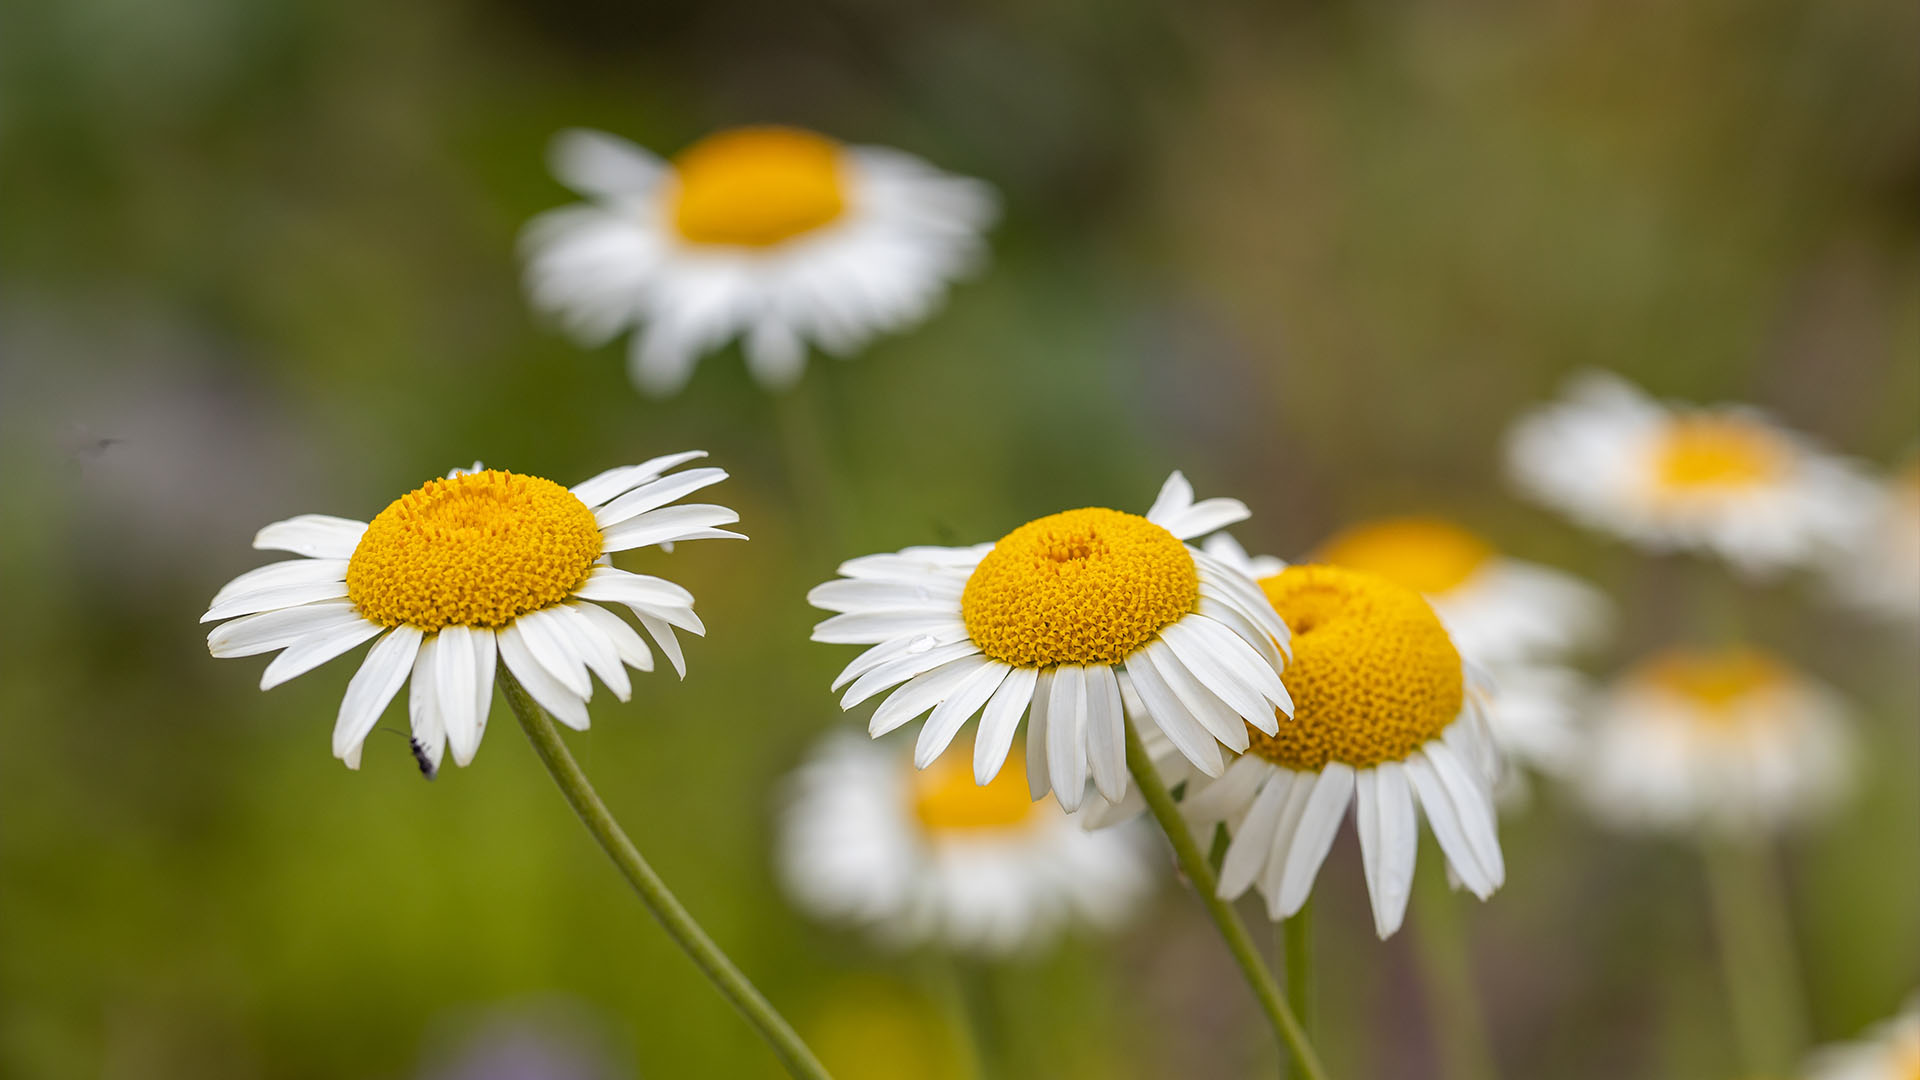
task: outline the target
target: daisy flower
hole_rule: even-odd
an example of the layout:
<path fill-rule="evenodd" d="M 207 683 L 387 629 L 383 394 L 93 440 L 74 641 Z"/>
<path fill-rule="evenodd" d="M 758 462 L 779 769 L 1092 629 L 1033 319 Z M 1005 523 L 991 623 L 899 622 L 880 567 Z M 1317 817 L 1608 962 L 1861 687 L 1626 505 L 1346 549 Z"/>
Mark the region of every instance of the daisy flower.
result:
<path fill-rule="evenodd" d="M 958 950 L 1000 953 L 1038 946 L 1076 922 L 1111 929 L 1136 912 L 1152 886 L 1151 865 L 1142 836 L 1130 828 L 1085 832 L 1055 805 L 1030 799 L 1023 765 L 1017 756 L 988 785 L 978 786 L 964 761 L 947 757 L 920 771 L 900 749 L 842 734 L 828 738 L 790 780 L 790 795 L 780 827 L 779 863 L 786 888 L 799 906 L 820 918 L 868 926 L 890 944 L 905 946 L 933 942 Z"/>
<path fill-rule="evenodd" d="M 1897 1017 L 1870 1030 L 1861 1040 L 1822 1048 L 1811 1055 L 1806 1072 L 1807 1080 L 1913 1080 L 1920 1075 L 1920 997 L 1912 998 Z"/>
<path fill-rule="evenodd" d="M 1704 651 L 1670 649 L 1643 662 L 1619 678 L 1598 704 L 1586 756 L 1587 794 L 1596 813 L 1606 821 L 1625 826 L 1683 829 L 1702 825 L 1741 830 L 1776 825 L 1807 816 L 1831 802 L 1844 784 L 1851 745 L 1844 706 L 1833 692 L 1774 657 L 1747 647 Z"/>
<path fill-rule="evenodd" d="M 809 344 L 844 357 L 879 333 L 901 330 L 926 318 L 938 307 L 950 282 L 972 270 L 983 258 L 982 232 L 996 215 L 996 199 L 986 184 L 940 172 L 916 157 L 891 149 L 849 146 L 810 131 L 781 127 L 742 127 L 713 133 L 666 162 L 616 136 L 577 129 L 556 138 L 549 158 L 556 178 L 590 201 L 546 213 L 530 223 L 522 239 L 526 288 L 535 307 L 556 317 L 576 341 L 592 348 L 632 328 L 628 367 L 635 385 L 649 394 L 668 395 L 683 387 L 698 359 L 739 334 L 750 372 L 770 390 L 791 385 L 803 371 Z"/>
<path fill-rule="evenodd" d="M 497 657 L 540 705 L 576 731 L 587 729 L 592 672 L 623 702 L 632 692 L 626 667 L 651 671 L 652 653 L 638 632 L 611 609 L 626 606 L 682 676 L 685 662 L 672 628 L 704 634 L 689 592 L 672 582 L 611 567 L 612 553 L 700 538 L 744 537 L 717 527 L 737 521 L 734 511 L 711 504 L 669 504 L 727 477 L 719 468 L 673 469 L 705 454 L 694 450 L 606 471 L 570 489 L 545 479 L 498 470 L 456 470 L 397 499 L 369 523 L 311 513 L 269 525 L 256 535 L 253 547 L 301 556 L 246 572 L 218 592 L 201 622 L 220 622 L 207 639 L 212 656 L 227 658 L 279 651 L 262 676 L 261 689 L 271 689 L 372 639 L 374 644 L 347 687 L 333 732 L 333 754 L 357 769 L 364 740 L 400 687 L 412 677 L 409 707 L 414 753 L 424 774 L 435 775 L 447 748 L 461 767 L 472 762 L 491 707 Z"/>
<path fill-rule="evenodd" d="M 1145 517 L 1105 508 L 1073 509 L 1032 521 L 993 543 L 966 548 L 918 547 L 849 560 L 839 568 L 843 578 L 818 586 L 807 596 L 811 605 L 839 613 L 815 626 L 814 641 L 871 646 L 834 681 L 846 709 L 899 685 L 874 711 L 869 729 L 876 738 L 931 710 L 916 742 L 915 765 L 924 768 L 940 756 L 969 718 L 981 713 L 973 754 L 975 781 L 985 786 L 999 773 L 1028 708 L 1027 778 L 1034 800 L 1052 790 L 1068 812 L 1080 807 L 1088 778 L 1108 801 L 1119 801 L 1128 785 L 1119 672 L 1126 672 L 1144 704 L 1144 715 L 1203 773 L 1217 776 L 1224 767 L 1220 746 L 1238 753 L 1249 745 L 1248 724 L 1270 735 L 1293 706 L 1277 671 L 1284 666 L 1289 632 L 1249 579 L 1182 541 L 1246 518 L 1242 502 L 1218 498 L 1195 503 L 1187 480 L 1175 471 Z"/>
<path fill-rule="evenodd" d="M 1920 624 L 1920 455 L 1893 477 L 1883 482 L 1873 513 L 1853 544 L 1836 555 L 1830 574 L 1841 598 L 1864 611 Z"/>
<path fill-rule="evenodd" d="M 1298 913 L 1349 809 L 1353 807 L 1377 932 L 1384 939 L 1401 926 L 1410 893 L 1417 849 L 1417 812 L 1423 812 L 1456 879 L 1485 900 L 1504 881 L 1504 861 L 1497 835 L 1493 791 L 1496 752 L 1456 649 L 1442 623 L 1418 593 L 1377 576 L 1340 567 L 1301 565 L 1287 568 L 1259 583 L 1276 611 L 1292 631 L 1293 654 L 1284 674 L 1296 707 L 1291 723 L 1253 734 L 1248 749 L 1215 781 L 1190 781 L 1181 809 L 1197 825 L 1226 822 L 1232 837 L 1221 868 L 1218 895 L 1230 900 L 1257 886 L 1275 921 Z"/>
<path fill-rule="evenodd" d="M 1871 504 L 1871 489 L 1851 464 L 1823 452 L 1750 408 L 1735 406 L 1700 408 L 1656 402 L 1616 376 L 1591 372 L 1575 380 L 1565 401 L 1542 407 L 1515 424 L 1507 446 L 1510 473 L 1525 492 L 1590 527 L 1612 533 L 1653 551 L 1693 550 L 1717 553 L 1748 574 L 1763 575 L 1804 563 L 1847 542 Z"/>
<path fill-rule="evenodd" d="M 1611 613 L 1602 594 L 1578 579 L 1548 567 L 1500 555 L 1488 542 L 1450 521 L 1434 518 L 1385 519 L 1344 530 L 1321 547 L 1314 561 L 1370 573 L 1421 593 L 1443 624 L 1475 682 L 1486 691 L 1478 701 L 1500 755 L 1558 775 L 1571 764 L 1577 741 L 1577 717 L 1587 692 L 1585 677 L 1558 662 L 1567 651 L 1602 637 Z M 1264 582 L 1287 564 L 1270 556 L 1251 556 L 1224 532 L 1208 539 L 1204 550 Z M 1499 779 L 1502 799 L 1520 799 L 1526 783 L 1517 770 L 1502 770 Z"/>

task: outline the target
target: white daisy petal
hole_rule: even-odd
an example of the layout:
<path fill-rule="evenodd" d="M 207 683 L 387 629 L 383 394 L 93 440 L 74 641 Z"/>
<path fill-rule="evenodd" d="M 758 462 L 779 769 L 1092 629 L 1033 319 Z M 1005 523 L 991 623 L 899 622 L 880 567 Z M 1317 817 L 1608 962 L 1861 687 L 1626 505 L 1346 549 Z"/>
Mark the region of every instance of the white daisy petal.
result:
<path fill-rule="evenodd" d="M 604 531 L 602 550 L 611 553 L 699 537 L 745 539 L 743 535 L 709 527 L 738 522 L 738 514 L 729 508 L 713 504 L 685 504 L 666 507 L 640 514 Z"/>
<path fill-rule="evenodd" d="M 260 685 L 261 690 L 269 690 L 354 648 L 380 633 L 384 628 L 355 616 L 350 622 L 345 620 L 331 629 L 311 633 L 290 645 L 271 662 L 263 673 Z"/>
<path fill-rule="evenodd" d="M 660 182 L 666 167 L 659 158 L 628 141 L 602 132 L 585 129 L 569 129 L 557 135 L 549 146 L 548 164 L 555 177 L 579 194 L 605 198 L 617 198 L 646 193 Z"/>
<path fill-rule="evenodd" d="M 342 580 L 265 587 L 233 595 L 210 608 L 200 619 L 204 623 L 298 606 L 319 601 L 341 599 L 347 596 L 347 584 Z"/>
<path fill-rule="evenodd" d="M 410 681 L 409 714 L 412 748 L 422 773 L 430 780 L 437 776 L 447 746 L 447 735 L 433 680 L 435 666 L 434 649 L 428 639 L 417 653 Z"/>
<path fill-rule="evenodd" d="M 423 658 L 430 654 L 439 713 L 453 749 L 456 763 L 463 767 L 471 762 L 479 742 L 480 718 L 474 687 L 477 676 L 477 648 L 474 631 L 470 627 L 454 625 L 443 628 L 422 647 Z"/>
<path fill-rule="evenodd" d="M 253 547 L 259 550 L 282 550 L 316 559 L 349 559 L 367 528 L 367 523 L 327 515 L 307 514 L 271 524 L 260 530 L 254 538 Z"/>
<path fill-rule="evenodd" d="M 893 612 L 866 612 L 833 616 L 816 625 L 812 632 L 812 641 L 839 644 L 875 644 L 898 638 L 939 635 L 957 630 L 962 636 L 966 633 L 957 611 L 943 613 Z"/>
<path fill-rule="evenodd" d="M 1305 902 L 1313 881 L 1331 846 L 1354 792 L 1355 773 L 1352 767 L 1339 762 L 1330 762 L 1320 770 L 1290 845 L 1278 893 L 1273 901 L 1283 917 L 1293 917 Z"/>
<path fill-rule="evenodd" d="M 516 622 L 501 629 L 496 633 L 499 657 L 530 697 L 557 720 L 575 730 L 586 731 L 590 722 L 585 700 L 554 676 L 529 648 Z"/>
<path fill-rule="evenodd" d="M 1086 669 L 1080 666 L 1062 664 L 1055 669 L 1048 708 L 1047 727 L 1047 769 L 1050 786 L 1063 809 L 1071 812 L 1080 807 L 1088 777 L 1088 767 L 1085 729 L 1088 714 Z"/>
<path fill-rule="evenodd" d="M 219 590 L 209 606 L 215 606 L 230 598 L 254 591 L 274 587 L 340 581 L 344 583 L 348 559 L 294 559 L 269 564 L 241 574 Z"/>
<path fill-rule="evenodd" d="M 729 477 L 725 470 L 713 467 L 704 467 L 684 471 L 643 483 L 612 500 L 595 511 L 595 519 L 603 530 L 608 530 L 624 522 L 677 501 L 689 494 L 725 480 Z M 707 524 L 725 524 L 737 519 L 737 515 L 729 521 L 716 521 Z"/>
<path fill-rule="evenodd" d="M 686 671 L 684 655 L 670 624 L 665 620 L 638 608 L 633 608 L 636 617 L 646 631 L 666 656 L 680 678 L 684 678 Z"/>
<path fill-rule="evenodd" d="M 1400 928 L 1410 896 L 1418 844 L 1417 822 L 1410 784 L 1400 764 L 1389 761 L 1359 771 L 1356 778 L 1356 818 L 1360 833 L 1363 860 L 1378 936 L 1384 940 Z"/>
<path fill-rule="evenodd" d="M 1011 668 L 985 707 L 975 736 L 974 763 L 976 784 L 983 786 L 989 783 L 998 775 L 1008 755 L 1019 721 L 1035 698 L 1039 672 L 1037 668 L 1017 667 Z"/>
<path fill-rule="evenodd" d="M 517 636 L 531 656 L 557 681 L 571 693 L 584 701 L 591 699 L 592 687 L 585 663 L 572 648 L 569 638 L 557 624 L 551 608 L 523 614 L 500 632 Z"/>
<path fill-rule="evenodd" d="M 1147 712 L 1155 724 L 1186 759 L 1208 776 L 1218 776 L 1224 767 L 1219 744 L 1147 660 L 1137 655 L 1127 668 L 1130 679 L 1143 701 Z"/>
<path fill-rule="evenodd" d="M 1232 838 L 1221 866 L 1217 894 L 1222 899 L 1235 900 L 1247 890 L 1266 868 L 1284 806 L 1295 782 L 1309 783 L 1289 771 L 1268 766 L 1261 777 L 1264 781 Z"/>
<path fill-rule="evenodd" d="M 351 768 L 358 769 L 364 740 L 411 670 L 423 636 L 417 628 L 403 625 L 395 628 L 375 643 L 361 667 L 350 681 L 340 708 L 333 736 L 333 753 Z"/>
<path fill-rule="evenodd" d="M 1454 801 L 1423 752 L 1415 752 L 1404 763 L 1406 773 L 1422 810 L 1448 862 L 1465 886 L 1483 900 L 1495 891 L 1496 884 L 1482 867 L 1461 823 Z"/>
<path fill-rule="evenodd" d="M 979 667 L 947 697 L 934 707 L 922 729 L 916 743 L 914 758 L 916 768 L 926 768 L 945 750 L 962 726 L 988 702 L 1012 670 L 1008 665 L 990 662 Z"/>
<path fill-rule="evenodd" d="M 1088 709 L 1086 739 L 1088 760 L 1095 786 L 1101 795 L 1111 801 L 1120 801 L 1127 789 L 1127 771 L 1123 705 L 1118 680 L 1113 668 L 1107 665 L 1089 665 L 1086 669 Z"/>
<path fill-rule="evenodd" d="M 1047 746 L 1050 739 L 1048 717 L 1056 669 L 1041 669 L 1037 677 L 1029 714 L 1026 742 L 1026 767 L 1031 798 L 1036 801 L 1044 797 L 1052 788 L 1047 761 Z"/>
<path fill-rule="evenodd" d="M 1228 749 L 1236 753 L 1244 752 L 1249 744 L 1245 719 L 1202 685 L 1167 644 L 1162 640 L 1148 645 L 1136 654 L 1136 668 L 1151 665 L 1164 684 L 1178 697 L 1186 712 L 1199 722 L 1212 736 Z"/>
<path fill-rule="evenodd" d="M 573 495 L 591 509 L 596 509 L 632 489 L 655 479 L 679 465 L 708 456 L 706 451 L 694 450 L 654 458 L 636 465 L 621 466 L 606 470 L 570 489 Z"/>
<path fill-rule="evenodd" d="M 370 625 L 348 601 L 342 600 L 307 604 L 235 619 L 212 629 L 208 636 L 209 651 L 214 657 L 225 658 L 255 655 L 284 648 L 312 634 L 323 633 L 354 625 Z"/>
<path fill-rule="evenodd" d="M 978 671 L 996 663 L 976 655 L 956 659 L 915 677 L 894 692 L 876 709 L 870 721 L 869 734 L 877 737 L 896 729 L 927 711 L 956 691 L 964 682 Z"/>

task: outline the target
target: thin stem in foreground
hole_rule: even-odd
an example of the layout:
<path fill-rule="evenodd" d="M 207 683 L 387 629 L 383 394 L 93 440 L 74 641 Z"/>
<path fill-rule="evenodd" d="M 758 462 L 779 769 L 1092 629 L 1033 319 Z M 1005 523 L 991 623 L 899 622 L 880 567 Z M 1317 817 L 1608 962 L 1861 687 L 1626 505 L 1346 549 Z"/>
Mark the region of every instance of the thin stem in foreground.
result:
<path fill-rule="evenodd" d="M 577 815 L 663 927 L 729 1001 L 760 1031 L 790 1075 L 799 1080 L 832 1080 L 828 1072 L 794 1030 L 696 922 L 649 865 L 604 804 L 568 750 L 553 721 L 502 665 L 497 676 L 501 689 L 538 754 Z"/>
<path fill-rule="evenodd" d="M 1707 880 L 1729 1007 L 1745 1068 L 1757 1074 L 1785 1073 L 1805 1045 L 1805 1020 L 1789 923 L 1775 868 L 1768 858 L 1764 841 L 1709 837 L 1702 844 Z"/>
<path fill-rule="evenodd" d="M 1293 917 L 1284 919 L 1276 929 L 1276 934 L 1282 941 L 1282 958 L 1286 996 L 1309 1038 L 1313 1037 L 1317 1011 L 1312 919 L 1313 903 L 1310 897 Z"/>
<path fill-rule="evenodd" d="M 1217 875 L 1197 843 L 1142 744 L 1130 719 L 1125 726 L 1127 764 L 1134 780 L 1138 784 L 1150 810 L 1172 846 L 1181 869 L 1189 879 L 1281 1042 L 1291 1053 L 1304 1080 L 1327 1080 L 1327 1075 L 1309 1039 L 1289 1007 L 1273 977 L 1260 958 L 1259 950 L 1248 929 L 1229 903 L 1217 897 Z"/>
<path fill-rule="evenodd" d="M 1418 966 L 1443 1066 L 1441 1075 L 1451 1080 L 1493 1080 L 1498 1071 L 1474 973 L 1462 911 L 1462 898 L 1449 887 L 1443 866 L 1429 865 L 1416 872 L 1413 934 Z"/>

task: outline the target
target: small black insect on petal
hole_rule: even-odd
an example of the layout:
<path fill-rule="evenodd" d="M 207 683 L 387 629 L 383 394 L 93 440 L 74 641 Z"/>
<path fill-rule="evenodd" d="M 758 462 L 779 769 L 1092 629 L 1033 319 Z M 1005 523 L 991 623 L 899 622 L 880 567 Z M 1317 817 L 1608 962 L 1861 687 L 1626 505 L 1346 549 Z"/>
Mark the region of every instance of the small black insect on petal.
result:
<path fill-rule="evenodd" d="M 430 781 L 437 777 L 437 767 L 427 752 L 425 748 L 417 738 L 410 738 L 409 742 L 414 757 L 423 777 Z"/>

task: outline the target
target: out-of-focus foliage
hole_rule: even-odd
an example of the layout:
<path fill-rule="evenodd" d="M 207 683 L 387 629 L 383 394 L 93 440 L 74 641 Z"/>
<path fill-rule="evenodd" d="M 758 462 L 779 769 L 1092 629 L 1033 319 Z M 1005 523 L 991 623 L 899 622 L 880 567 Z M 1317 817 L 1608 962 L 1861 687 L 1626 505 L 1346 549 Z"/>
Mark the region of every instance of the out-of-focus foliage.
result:
<path fill-rule="evenodd" d="M 262 696 L 251 664 L 209 661 L 195 618 L 218 585 L 265 558 L 246 546 L 260 524 L 305 511 L 365 518 L 423 479 L 474 459 L 563 480 L 688 445 L 711 450 L 752 541 L 647 557 L 696 593 L 711 635 L 691 647 L 689 679 L 643 678 L 631 705 L 596 699 L 594 731 L 569 741 L 654 862 L 767 992 L 841 1056 L 864 1009 L 876 1048 L 957 1046 L 949 1017 L 968 1001 L 998 1077 L 1270 1076 L 1274 1052 L 1209 929 L 1175 888 L 1135 931 L 991 970 L 881 955 L 788 912 L 767 858 L 779 777 L 839 714 L 826 683 L 849 656 L 808 642 L 804 592 L 846 555 L 925 542 L 976 542 L 1066 505 L 1142 505 L 1171 466 L 1251 504 L 1250 548 L 1297 553 L 1360 514 L 1431 510 L 1456 515 L 1517 554 L 1577 569 L 1616 594 L 1626 620 L 1601 669 L 1692 632 L 1676 565 L 1643 561 L 1511 498 L 1497 476 L 1504 423 L 1578 366 L 1615 368 L 1661 394 L 1753 400 L 1842 451 L 1886 463 L 1915 437 L 1920 398 L 1920 10 L 1904 0 L 1337 4 L 619 4 L 26 0 L 0 31 L 0 668 L 0 1074 L 25 1077 L 463 1076 L 464 1045 L 520 1016 L 542 1033 L 526 1053 L 588 1076 L 771 1077 L 772 1058 L 627 896 L 499 709 L 477 764 L 422 783 L 400 736 L 375 734 L 359 774 L 326 753 L 346 661 Z M 584 355 L 531 319 L 516 287 L 515 229 L 565 196 L 541 164 L 554 130 L 590 124 L 668 151 L 718 125 L 774 119 L 904 148 L 1003 190 L 995 263 L 928 326 L 847 363 L 817 363 L 790 399 L 760 393 L 731 356 L 704 365 L 681 398 L 649 403 L 629 389 L 616 348 Z M 1695 862 L 1681 846 L 1598 833 L 1552 788 L 1505 825 L 1510 883 L 1466 917 L 1498 1055 L 1513 1077 L 1724 1076 L 1733 1068 Z M 1744 629 L 1849 694 L 1868 750 L 1860 792 L 1835 820 L 1784 845 L 1816 1036 L 1841 1037 L 1886 1014 L 1920 979 L 1920 698 L 1913 640 L 1836 612 L 1796 581 L 1739 596 Z M 1322 876 L 1323 1044 L 1341 1076 L 1428 1076 L 1434 1038 L 1415 934 L 1374 942 L 1350 836 Z M 829 484 L 803 465 L 822 446 Z"/>

